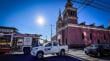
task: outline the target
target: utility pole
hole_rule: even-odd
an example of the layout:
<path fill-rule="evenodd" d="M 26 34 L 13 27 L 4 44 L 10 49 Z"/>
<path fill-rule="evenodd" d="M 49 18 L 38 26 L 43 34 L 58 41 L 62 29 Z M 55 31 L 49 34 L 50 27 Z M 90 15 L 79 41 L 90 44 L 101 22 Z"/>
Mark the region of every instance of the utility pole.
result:
<path fill-rule="evenodd" d="M 50 25 L 51 27 L 51 42 L 52 40 L 52 24 Z"/>
<path fill-rule="evenodd" d="M 110 26 L 110 20 L 108 20 L 108 26 Z"/>
<path fill-rule="evenodd" d="M 50 33 L 51 39 L 52 42 L 53 30 L 53 26 L 56 26 L 51 24 L 50 27 L 51 27 L 50 31 L 51 29 L 51 35 Z"/>
<path fill-rule="evenodd" d="M 46 36 L 46 41 L 47 39 L 47 34 Z"/>

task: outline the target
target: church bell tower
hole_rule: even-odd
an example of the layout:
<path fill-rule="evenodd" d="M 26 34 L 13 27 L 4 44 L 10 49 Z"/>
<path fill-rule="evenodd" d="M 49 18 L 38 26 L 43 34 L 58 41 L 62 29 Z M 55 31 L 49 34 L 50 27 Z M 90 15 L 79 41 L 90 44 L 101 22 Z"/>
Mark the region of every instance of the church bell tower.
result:
<path fill-rule="evenodd" d="M 67 23 L 68 24 L 77 24 L 77 8 L 73 7 L 72 1 L 71 0 L 67 0 L 67 2 L 65 6 L 65 8 L 63 12 L 63 20 L 66 26 Z"/>

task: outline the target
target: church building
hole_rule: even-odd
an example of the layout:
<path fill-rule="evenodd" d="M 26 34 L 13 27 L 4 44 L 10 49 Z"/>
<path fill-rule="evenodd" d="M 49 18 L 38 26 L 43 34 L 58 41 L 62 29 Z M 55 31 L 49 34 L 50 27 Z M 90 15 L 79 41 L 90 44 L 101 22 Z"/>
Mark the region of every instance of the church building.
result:
<path fill-rule="evenodd" d="M 56 23 L 56 38 L 58 42 L 62 45 L 68 45 L 70 48 L 75 47 L 83 47 L 87 46 L 91 44 L 99 44 L 110 43 L 110 25 L 108 28 L 104 28 L 104 27 L 103 25 L 97 26 L 95 26 L 95 24 L 86 25 L 85 22 L 79 24 L 78 21 L 77 12 L 77 8 L 73 7 L 73 5 L 71 1 L 72 0 L 67 0 L 67 2 L 65 6 L 65 8 L 63 12 L 59 11 L 59 14 L 58 19 Z"/>

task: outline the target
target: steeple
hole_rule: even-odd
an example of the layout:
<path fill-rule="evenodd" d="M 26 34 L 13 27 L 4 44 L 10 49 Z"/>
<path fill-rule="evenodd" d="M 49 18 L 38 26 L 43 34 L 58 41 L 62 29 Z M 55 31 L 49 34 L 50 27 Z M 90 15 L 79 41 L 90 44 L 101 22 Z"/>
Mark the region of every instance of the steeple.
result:
<path fill-rule="evenodd" d="M 63 12 L 63 18 L 64 24 L 68 24 L 66 23 L 70 24 L 69 23 L 73 24 L 77 24 L 77 8 L 73 7 L 72 0 L 67 0 L 67 2 L 65 6 L 65 8 Z"/>
<path fill-rule="evenodd" d="M 58 19 L 61 20 L 62 20 L 61 11 L 59 8 L 59 14 Z"/>
<path fill-rule="evenodd" d="M 67 2 L 65 6 L 67 8 L 68 7 L 72 7 L 73 4 L 72 4 L 71 0 L 67 0 Z"/>
<path fill-rule="evenodd" d="M 61 11 L 59 8 L 59 14 L 58 19 L 56 24 L 57 26 L 56 25 L 57 29 L 57 30 L 63 26 L 63 21 Z"/>

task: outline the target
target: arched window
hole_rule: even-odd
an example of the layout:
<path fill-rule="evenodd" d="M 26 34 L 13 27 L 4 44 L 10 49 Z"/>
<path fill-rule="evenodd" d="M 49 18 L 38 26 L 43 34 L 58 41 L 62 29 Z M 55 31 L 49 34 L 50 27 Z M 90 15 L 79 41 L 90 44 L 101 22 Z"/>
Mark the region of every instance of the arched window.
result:
<path fill-rule="evenodd" d="M 100 40 L 97 40 L 97 43 L 100 44 Z"/>
<path fill-rule="evenodd" d="M 68 45 L 67 38 L 66 40 L 66 45 Z"/>
<path fill-rule="evenodd" d="M 104 40 L 106 40 L 106 35 L 104 33 Z"/>
<path fill-rule="evenodd" d="M 84 38 L 84 33 L 82 33 L 82 41 Z"/>
<path fill-rule="evenodd" d="M 92 41 L 93 36 L 92 38 L 92 33 L 90 33 L 90 38 Z"/>
<path fill-rule="evenodd" d="M 59 45 L 61 45 L 61 42 L 59 38 L 58 42 L 59 40 Z"/>

